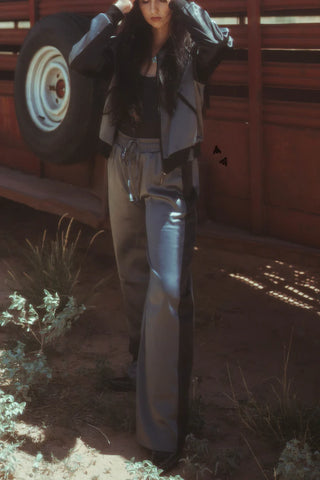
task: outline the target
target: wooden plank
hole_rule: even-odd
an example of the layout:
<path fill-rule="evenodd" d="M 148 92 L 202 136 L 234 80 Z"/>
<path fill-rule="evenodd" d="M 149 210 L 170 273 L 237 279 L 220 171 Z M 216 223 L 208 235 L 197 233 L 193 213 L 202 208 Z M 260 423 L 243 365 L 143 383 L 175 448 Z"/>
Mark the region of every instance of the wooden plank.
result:
<path fill-rule="evenodd" d="M 320 129 L 320 103 L 286 102 L 274 101 L 270 100 L 264 102 L 263 110 L 264 122 L 280 125 L 289 126 L 305 129 L 307 128 Z"/>
<path fill-rule="evenodd" d="M 15 112 L 14 100 L 12 95 L 0 95 L 0 113 L 1 111 L 0 120 L 0 149 L 5 145 L 18 147 L 18 144 L 22 146 L 22 142 L 18 125 Z M 3 164 L 3 155 L 0 159 L 0 163 Z M 10 163 L 16 160 L 10 159 Z"/>
<path fill-rule="evenodd" d="M 85 0 L 79 0 L 78 2 L 74 0 L 57 0 L 54 2 L 47 0 L 40 1 L 39 10 L 41 15 L 53 13 L 60 11 L 69 11 L 80 12 L 88 14 L 94 14 L 100 12 L 105 12 L 110 4 L 113 2 L 109 1 L 98 0 L 89 3 Z M 213 14 L 223 15 L 227 16 L 232 15 L 243 15 L 246 11 L 246 0 L 199 0 L 199 4 Z"/>
<path fill-rule="evenodd" d="M 266 234 L 275 237 L 311 247 L 320 248 L 320 216 L 309 213 L 290 209 L 291 208 L 281 208 L 267 205 L 265 209 L 266 219 Z"/>
<path fill-rule="evenodd" d="M 263 81 L 263 86 L 274 87 L 319 90 L 320 86 L 320 64 L 272 62 L 265 62 L 262 67 Z M 248 65 L 246 61 L 224 61 L 214 73 L 209 84 L 216 85 L 248 85 Z"/>
<path fill-rule="evenodd" d="M 247 10 L 247 1 L 245 0 L 199 0 L 199 4 L 209 12 L 213 15 L 217 15 L 221 16 L 223 15 L 227 16 L 232 15 L 245 15 Z"/>
<path fill-rule="evenodd" d="M 269 11 L 282 13 L 284 11 L 291 12 L 289 11 L 294 11 L 306 14 L 311 11 L 313 12 L 320 11 L 319 0 L 262 0 L 262 9 L 265 14 Z"/>
<path fill-rule="evenodd" d="M 67 213 L 79 221 L 97 228 L 103 225 L 106 220 L 106 214 L 103 210 L 101 200 L 86 189 L 47 179 L 39 178 L 37 176 L 24 173 L 4 167 L 0 167 L 0 196 L 22 203 L 38 210 L 44 211 L 60 215 Z"/>
<path fill-rule="evenodd" d="M 248 65 L 247 61 L 228 61 L 224 60 L 214 73 L 210 81 L 210 84 L 214 85 L 218 84 L 223 85 L 248 85 Z"/>
<path fill-rule="evenodd" d="M 92 15 L 101 12 L 105 12 L 113 1 L 103 1 L 99 0 L 94 2 L 88 2 L 85 0 L 80 0 L 77 2 L 73 0 L 56 0 L 54 2 L 47 0 L 41 0 L 39 6 L 39 11 L 41 16 L 62 11 L 78 12 L 83 14 Z M 199 0 L 199 4 L 204 8 L 208 10 L 210 14 L 215 15 L 215 14 L 221 16 L 244 15 L 246 11 L 246 0 Z"/>
<path fill-rule="evenodd" d="M 290 63 L 268 62 L 263 65 L 263 81 L 264 85 L 269 86 L 286 88 L 290 88 L 320 90 L 320 64 Z"/>
<path fill-rule="evenodd" d="M 315 129 L 299 129 L 285 125 L 269 125 L 265 125 L 264 146 L 265 155 L 268 160 L 264 173 L 265 189 L 265 200 L 266 204 L 298 211 L 308 212 L 310 214 L 318 215 L 320 220 L 320 205 L 319 186 L 320 180 L 319 157 L 314 153 L 319 151 L 320 147 L 320 139 L 319 130 Z"/>
<path fill-rule="evenodd" d="M 4 80 L 0 80 L 0 95 L 3 96 L 12 96 L 14 92 L 13 82 L 11 81 Z"/>
<path fill-rule="evenodd" d="M 74 1 L 76 0 L 56 0 L 53 2 L 50 0 L 41 0 L 38 6 L 38 9 L 40 17 L 54 13 L 61 12 L 61 11 L 68 12 L 75 12 L 84 14 L 89 15 L 93 15 L 102 12 L 106 12 L 108 8 L 113 2 L 110 0 L 102 1 L 104 0 L 99 0 L 91 3 L 84 0 Z"/>
<path fill-rule="evenodd" d="M 21 46 L 25 38 L 29 31 L 29 29 L 24 29 L 20 28 L 22 29 L 0 29 L 0 45 Z"/>
<path fill-rule="evenodd" d="M 247 124 L 249 119 L 248 106 L 248 100 L 241 98 L 219 97 L 212 96 L 210 99 L 210 108 L 206 111 L 205 118 L 210 117 L 223 120 L 232 121 L 238 121 Z"/>
<path fill-rule="evenodd" d="M 21 20 L 29 20 L 29 5 L 28 1 L 16 1 L 14 2 L 0 2 L 0 21 Z"/>
<path fill-rule="evenodd" d="M 262 25 L 262 48 L 271 49 L 320 49 L 320 23 L 316 24 L 306 24 L 301 23 L 297 24 L 290 24 Z"/>
<path fill-rule="evenodd" d="M 247 25 L 226 25 L 230 30 L 232 36 L 234 40 L 234 48 L 247 48 L 248 46 L 248 29 Z"/>
<path fill-rule="evenodd" d="M 17 59 L 17 55 L 15 54 L 1 54 L 0 52 L 0 71 L 14 71 L 16 66 Z"/>

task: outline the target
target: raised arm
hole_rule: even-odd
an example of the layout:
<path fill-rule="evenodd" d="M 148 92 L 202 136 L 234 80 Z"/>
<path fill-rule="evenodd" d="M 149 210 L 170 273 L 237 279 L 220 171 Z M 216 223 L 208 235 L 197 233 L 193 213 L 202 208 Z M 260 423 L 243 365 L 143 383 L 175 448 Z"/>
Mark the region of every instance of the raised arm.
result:
<path fill-rule="evenodd" d="M 131 10 L 133 3 L 129 0 L 119 0 L 113 5 L 111 5 L 107 12 L 99 14 L 92 19 L 89 30 L 73 47 L 69 56 L 69 64 L 71 68 L 83 74 L 90 75 L 103 75 L 107 70 L 110 74 L 113 69 L 113 51 L 112 46 L 114 42 L 117 25 L 121 21 L 125 14 Z"/>
<path fill-rule="evenodd" d="M 228 28 L 220 28 L 213 19 L 209 16 L 208 12 L 195 3 L 184 0 L 170 0 L 170 6 L 181 19 L 184 23 L 192 38 L 196 45 L 195 52 L 196 71 L 199 81 L 205 83 L 213 71 L 221 61 L 227 48 L 233 47 L 233 41 Z"/>

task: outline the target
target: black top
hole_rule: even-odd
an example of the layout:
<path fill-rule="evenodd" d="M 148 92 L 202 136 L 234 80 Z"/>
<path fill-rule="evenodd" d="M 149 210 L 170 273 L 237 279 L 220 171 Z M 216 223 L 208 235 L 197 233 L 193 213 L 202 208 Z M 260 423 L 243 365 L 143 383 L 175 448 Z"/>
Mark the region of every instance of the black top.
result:
<path fill-rule="evenodd" d="M 120 131 L 129 136 L 136 138 L 160 138 L 160 120 L 158 108 L 158 89 L 156 77 L 140 75 L 141 87 L 141 120 L 136 121 L 130 113 L 120 122 Z"/>

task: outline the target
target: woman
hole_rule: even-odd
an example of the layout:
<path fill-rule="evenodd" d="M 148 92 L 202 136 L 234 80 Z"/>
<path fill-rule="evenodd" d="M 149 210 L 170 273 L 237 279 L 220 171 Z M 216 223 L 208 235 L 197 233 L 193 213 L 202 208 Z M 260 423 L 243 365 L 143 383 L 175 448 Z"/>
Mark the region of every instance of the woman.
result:
<path fill-rule="evenodd" d="M 130 348 L 137 375 L 137 438 L 139 443 L 151 451 L 153 463 L 168 472 L 177 462 L 187 433 L 188 393 L 192 365 L 193 303 L 190 268 L 196 225 L 195 204 L 198 189 L 197 162 L 198 148 L 202 138 L 202 115 L 204 86 L 226 48 L 233 45 L 227 29 L 220 29 L 202 8 L 185 0 L 136 0 L 133 5 L 130 0 L 119 0 L 104 14 L 99 14 L 92 20 L 89 32 L 73 47 L 70 56 L 71 67 L 84 74 L 101 76 L 110 83 L 101 123 L 100 137 L 105 154 L 108 158 L 108 184 L 110 219 L 116 259 L 129 327 Z"/>

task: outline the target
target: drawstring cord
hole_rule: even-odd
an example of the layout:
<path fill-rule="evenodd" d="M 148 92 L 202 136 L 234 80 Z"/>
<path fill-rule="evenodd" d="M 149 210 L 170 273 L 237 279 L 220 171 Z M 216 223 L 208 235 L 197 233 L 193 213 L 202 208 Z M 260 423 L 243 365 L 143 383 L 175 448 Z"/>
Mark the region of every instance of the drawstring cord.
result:
<path fill-rule="evenodd" d="M 139 167 L 138 156 L 138 144 L 135 139 L 131 139 L 123 149 L 121 153 L 121 158 L 124 162 L 127 168 L 127 183 L 129 194 L 129 200 L 134 203 L 139 201 L 141 170 Z"/>

